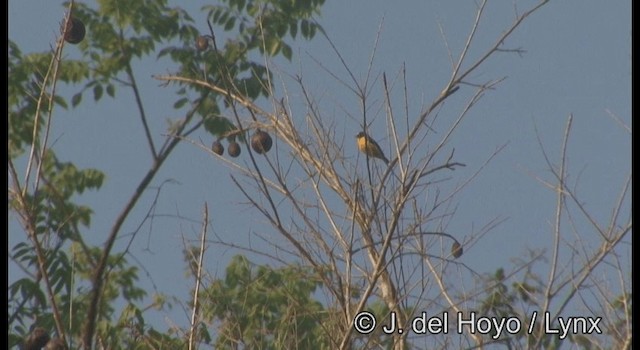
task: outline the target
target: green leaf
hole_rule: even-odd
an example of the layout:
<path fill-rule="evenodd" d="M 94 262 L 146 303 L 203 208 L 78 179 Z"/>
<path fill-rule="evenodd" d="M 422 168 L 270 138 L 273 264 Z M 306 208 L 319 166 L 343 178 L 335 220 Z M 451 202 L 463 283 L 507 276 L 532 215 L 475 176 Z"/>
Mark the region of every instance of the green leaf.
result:
<path fill-rule="evenodd" d="M 304 38 L 306 39 L 310 38 L 310 33 L 311 33 L 309 20 L 308 22 L 306 19 L 301 21 L 301 32 Z"/>
<path fill-rule="evenodd" d="M 281 41 L 276 38 L 271 38 L 266 40 L 266 46 L 267 52 L 270 56 L 274 56 L 277 55 L 281 48 Z"/>
<path fill-rule="evenodd" d="M 310 36 L 306 39 L 312 39 L 315 35 L 318 28 L 318 25 L 314 24 L 311 24 L 310 29 Z"/>
<path fill-rule="evenodd" d="M 282 49 L 282 53 L 287 60 L 291 61 L 292 59 L 292 50 L 290 46 L 284 43 L 283 42 Z"/>
<path fill-rule="evenodd" d="M 214 116 L 210 115 L 204 118 L 204 125 L 206 130 L 213 135 L 220 136 L 228 132 L 236 129 L 234 125 L 227 118 L 220 116 Z"/>
<path fill-rule="evenodd" d="M 231 30 L 234 27 L 235 23 L 235 17 L 232 17 L 228 19 L 224 27 L 224 30 L 227 31 Z"/>
<path fill-rule="evenodd" d="M 280 38 L 284 37 L 286 33 L 288 28 L 286 24 L 284 23 L 278 23 L 276 27 L 276 33 L 279 38 Z"/>
<path fill-rule="evenodd" d="M 216 23 L 220 22 L 219 21 L 219 19 L 222 14 L 223 9 L 221 8 L 215 8 L 212 12 L 212 21 Z"/>
<path fill-rule="evenodd" d="M 14 254 L 13 255 L 13 259 L 20 261 L 22 256 L 24 256 L 30 254 L 34 251 L 32 246 L 24 242 L 23 242 L 16 244 L 13 249 Z"/>
<path fill-rule="evenodd" d="M 185 97 L 186 98 L 182 98 L 175 102 L 173 106 L 174 109 L 179 109 L 185 105 L 189 100 L 189 99 Z"/>
<path fill-rule="evenodd" d="M 255 2 L 250 2 L 247 6 L 247 14 L 252 17 L 256 17 L 256 15 L 260 9 L 259 5 L 254 3 Z"/>
<path fill-rule="evenodd" d="M 68 109 L 68 106 L 65 99 L 60 96 L 56 95 L 53 99 L 55 103 L 65 109 Z"/>
<path fill-rule="evenodd" d="M 80 92 L 76 94 L 72 97 L 72 106 L 75 107 L 80 104 L 80 103 L 82 99 L 82 92 Z"/>
<path fill-rule="evenodd" d="M 102 97 L 103 93 L 103 88 L 101 84 L 96 84 L 98 85 L 95 85 L 93 90 L 94 96 L 94 100 L 97 101 Z"/>
<path fill-rule="evenodd" d="M 227 20 L 229 16 L 229 13 L 225 11 L 224 11 L 220 17 L 219 16 L 218 23 L 225 23 Z"/>
<path fill-rule="evenodd" d="M 115 88 L 113 84 L 108 84 L 106 88 L 106 91 L 109 96 L 113 98 L 115 94 Z"/>

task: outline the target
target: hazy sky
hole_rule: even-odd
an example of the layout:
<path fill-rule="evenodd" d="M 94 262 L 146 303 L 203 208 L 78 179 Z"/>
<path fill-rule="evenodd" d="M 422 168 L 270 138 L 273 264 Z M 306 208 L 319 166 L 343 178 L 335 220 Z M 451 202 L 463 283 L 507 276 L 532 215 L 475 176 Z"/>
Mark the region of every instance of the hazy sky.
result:
<path fill-rule="evenodd" d="M 511 258 L 521 256 L 529 248 L 549 247 L 556 194 L 536 179 L 552 180 L 536 137 L 536 128 L 546 150 L 556 165 L 568 115 L 574 116 L 568 155 L 570 180 L 588 210 L 605 226 L 622 185 L 631 170 L 631 136 L 610 117 L 612 113 L 631 126 L 631 1 L 553 1 L 527 20 L 504 45 L 508 48 L 525 50 L 524 54 L 503 53 L 493 57 L 466 80 L 476 83 L 507 78 L 474 107 L 452 140 L 457 159 L 467 166 L 442 176 L 449 186 L 457 186 L 474 174 L 498 147 L 508 144 L 456 199 L 456 214 L 446 229 L 461 240 L 495 219 L 508 219 L 473 246 L 466 248 L 462 260 L 482 272 L 492 273 L 497 267 L 509 267 Z M 416 115 L 435 98 L 450 75 L 451 67 L 443 35 L 455 56 L 461 50 L 475 14 L 473 1 L 357 1 L 328 1 L 318 19 L 359 80 L 364 78 L 378 32 L 379 38 L 372 70 L 375 77 L 383 72 L 394 79 L 405 64 L 407 73 L 410 113 Z M 185 267 L 181 255 L 184 240 L 197 239 L 203 203 L 208 201 L 213 231 L 225 240 L 246 240 L 252 231 L 271 231 L 265 221 L 246 205 L 229 177 L 230 169 L 193 145 L 183 143 L 172 155 L 124 227 L 118 246 L 124 247 L 148 210 L 157 187 L 164 183 L 155 212 L 157 218 L 143 225 L 130 251 L 146 271 L 141 273 L 141 285 L 188 300 L 192 281 L 184 278 Z M 97 244 L 104 241 L 111 224 L 150 165 L 149 153 L 131 93 L 121 87 L 114 100 L 107 98 L 95 104 L 89 91 L 79 109 L 55 111 L 52 138 L 58 157 L 82 167 L 95 167 L 107 173 L 103 189 L 77 199 L 96 210 L 86 239 Z M 356 96 L 330 76 L 314 60 L 346 79 L 345 72 L 325 39 L 318 35 L 312 42 L 294 42 L 294 63 L 276 59 L 277 71 L 303 75 L 328 119 L 335 122 L 345 142 L 345 155 L 355 158 L 356 152 L 351 143 L 359 129 L 357 117 L 363 114 Z M 45 51 L 53 46 L 64 11 L 61 1 L 9 0 L 9 37 L 20 45 L 23 52 Z M 136 78 L 141 86 L 156 143 L 162 141 L 167 119 L 182 116 L 172 108 L 174 89 L 160 86 L 150 75 L 172 73 L 176 67 L 169 62 L 149 59 L 137 64 Z M 471 58 L 477 58 L 514 19 L 514 12 L 530 8 L 532 1 L 495 1 L 488 7 L 471 51 Z M 211 247 L 205 265 L 211 273 L 221 275 L 233 251 Z M 465 85 L 449 100 L 439 119 L 454 118 L 474 89 Z M 389 151 L 384 114 L 377 101 L 368 112 L 376 118 L 373 127 L 383 148 Z M 206 30 L 206 14 L 198 9 L 208 1 L 190 1 L 185 6 L 202 30 Z M 186 327 L 188 320 L 178 309 L 167 315 L 173 321 L 160 320 L 155 324 L 175 324 Z M 10 246 L 25 236 L 13 219 L 10 223 Z M 303 100 L 299 91 L 289 90 L 291 101 L 302 111 Z M 64 56 L 79 59 L 78 48 L 68 45 Z M 209 145 L 214 139 L 202 131 L 193 137 Z M 69 100 L 79 87 L 62 88 L 60 93 Z M 402 90 L 396 80 L 398 102 Z M 285 83 L 294 88 L 291 79 L 285 78 Z M 12 269 L 10 277 L 15 278 L 19 272 Z M 379 82 L 373 93 L 379 97 Z M 176 219 L 175 214 L 192 220 Z"/>

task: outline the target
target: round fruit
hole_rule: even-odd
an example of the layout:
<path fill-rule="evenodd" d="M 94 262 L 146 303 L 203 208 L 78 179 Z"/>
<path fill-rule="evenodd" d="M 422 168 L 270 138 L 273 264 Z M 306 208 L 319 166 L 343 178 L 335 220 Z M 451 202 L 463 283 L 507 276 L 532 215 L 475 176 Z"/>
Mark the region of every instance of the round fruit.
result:
<path fill-rule="evenodd" d="M 73 44 L 78 44 L 84 39 L 86 32 L 84 23 L 80 20 L 72 16 L 67 23 L 67 27 L 63 34 L 65 34 L 64 38 L 68 43 Z"/>
<path fill-rule="evenodd" d="M 59 338 L 52 338 L 46 345 L 45 349 L 48 350 L 62 350 L 67 348 L 66 343 Z"/>
<path fill-rule="evenodd" d="M 463 249 L 459 242 L 454 242 L 452 245 L 451 249 L 451 253 L 455 259 L 459 257 L 463 254 Z"/>
<path fill-rule="evenodd" d="M 234 141 L 229 143 L 228 152 L 229 155 L 234 158 L 239 156 L 241 152 L 241 150 L 240 145 L 236 142 Z"/>
<path fill-rule="evenodd" d="M 217 154 L 221 156 L 224 152 L 224 147 L 220 141 L 218 140 L 217 140 L 213 142 L 212 147 L 212 151 Z"/>
<path fill-rule="evenodd" d="M 252 148 L 256 153 L 261 154 L 268 152 L 272 146 L 272 138 L 268 133 L 258 129 L 252 137 L 251 142 Z"/>
<path fill-rule="evenodd" d="M 196 46 L 197 50 L 202 51 L 207 50 L 209 43 L 209 41 L 207 37 L 203 36 L 198 36 L 196 40 Z"/>
<path fill-rule="evenodd" d="M 30 334 L 25 341 L 24 349 L 40 349 L 44 347 L 48 343 L 50 339 L 49 335 L 44 328 L 40 327 L 36 327 Z"/>

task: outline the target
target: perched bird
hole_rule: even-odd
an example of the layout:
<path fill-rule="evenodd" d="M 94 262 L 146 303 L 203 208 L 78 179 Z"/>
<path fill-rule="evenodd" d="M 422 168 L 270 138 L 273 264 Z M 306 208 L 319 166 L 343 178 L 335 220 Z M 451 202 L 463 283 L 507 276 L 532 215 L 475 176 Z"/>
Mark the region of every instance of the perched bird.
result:
<path fill-rule="evenodd" d="M 359 132 L 356 136 L 358 149 L 362 152 L 366 154 L 370 157 L 382 159 L 387 165 L 389 161 L 385 156 L 380 147 L 373 139 L 363 132 Z"/>

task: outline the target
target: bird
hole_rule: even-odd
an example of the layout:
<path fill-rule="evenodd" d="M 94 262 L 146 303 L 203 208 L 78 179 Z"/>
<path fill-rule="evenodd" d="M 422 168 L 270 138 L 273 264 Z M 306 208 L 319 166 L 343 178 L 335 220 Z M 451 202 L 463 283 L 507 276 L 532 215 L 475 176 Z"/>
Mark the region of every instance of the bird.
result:
<path fill-rule="evenodd" d="M 373 139 L 363 132 L 359 132 L 356 136 L 358 149 L 362 152 L 366 154 L 370 157 L 377 158 L 383 160 L 388 165 L 389 161 L 385 156 L 380 147 Z"/>

